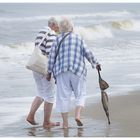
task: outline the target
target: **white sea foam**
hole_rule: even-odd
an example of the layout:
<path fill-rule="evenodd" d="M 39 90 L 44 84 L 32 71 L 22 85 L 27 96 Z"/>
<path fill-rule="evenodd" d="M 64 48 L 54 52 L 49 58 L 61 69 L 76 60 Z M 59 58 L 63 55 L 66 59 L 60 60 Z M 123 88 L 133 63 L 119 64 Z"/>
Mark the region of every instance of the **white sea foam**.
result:
<path fill-rule="evenodd" d="M 133 24 L 133 26 L 134 27 L 130 28 L 130 30 L 138 32 L 140 32 L 140 20 L 132 20 Z"/>
<path fill-rule="evenodd" d="M 0 62 L 2 67 L 3 65 L 2 69 L 6 68 L 5 66 L 5 62 L 9 63 L 6 65 L 11 65 L 9 66 L 15 65 L 15 69 L 16 68 L 20 66 L 26 65 L 27 62 L 33 51 L 34 45 L 34 43 L 30 42 L 26 42 L 28 43 L 23 43 L 15 45 L 10 46 L 4 45 L 0 45 Z"/>
<path fill-rule="evenodd" d="M 93 27 L 85 27 L 79 26 L 75 27 L 75 32 L 79 34 L 86 40 L 91 40 L 91 41 L 102 38 L 112 38 L 113 36 L 113 35 L 110 29 L 105 27 L 105 26 L 100 25 L 96 25 Z"/>
<path fill-rule="evenodd" d="M 15 45 L 11 45 L 7 46 L 9 45 L 4 45 L 0 44 L 0 51 L 1 49 L 0 54 L 0 58 L 11 57 L 16 57 L 17 55 L 26 54 L 28 55 L 31 54 L 32 50 L 33 50 L 34 44 L 33 42 L 27 42 L 19 44 Z"/>

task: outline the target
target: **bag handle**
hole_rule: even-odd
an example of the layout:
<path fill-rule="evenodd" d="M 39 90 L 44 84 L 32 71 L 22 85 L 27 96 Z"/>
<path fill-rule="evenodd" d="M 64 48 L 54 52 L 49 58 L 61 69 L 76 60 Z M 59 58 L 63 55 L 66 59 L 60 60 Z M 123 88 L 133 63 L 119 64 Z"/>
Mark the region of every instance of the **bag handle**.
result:
<path fill-rule="evenodd" d="M 50 31 L 49 27 L 46 32 L 42 38 L 42 39 L 38 45 L 37 44 L 37 48 L 38 46 L 39 48 L 45 39 L 46 38 L 48 37 L 48 34 Z"/>

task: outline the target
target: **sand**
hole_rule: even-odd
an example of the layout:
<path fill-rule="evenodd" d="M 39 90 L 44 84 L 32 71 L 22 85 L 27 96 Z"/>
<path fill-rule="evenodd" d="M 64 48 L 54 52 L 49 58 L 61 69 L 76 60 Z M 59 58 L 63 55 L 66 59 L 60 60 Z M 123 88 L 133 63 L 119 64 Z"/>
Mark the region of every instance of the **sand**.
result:
<path fill-rule="evenodd" d="M 97 121 L 101 121 L 102 125 L 102 126 L 99 131 L 103 130 L 102 131 L 101 135 L 103 136 L 122 137 L 139 137 L 140 135 L 140 91 L 135 91 L 131 92 L 127 95 L 111 97 L 109 97 L 109 103 L 110 117 L 111 123 L 110 127 L 107 123 L 107 120 L 103 109 L 102 106 L 101 102 L 97 103 L 98 104 L 91 105 L 87 108 L 86 109 L 85 113 L 84 111 L 85 116 L 90 117 Z M 99 130 L 99 127 L 98 128 Z"/>
<path fill-rule="evenodd" d="M 84 124 L 84 127 L 80 128 L 77 127 L 75 122 L 73 113 L 69 113 L 69 120 L 70 128 L 67 130 L 62 129 L 62 126 L 49 129 L 43 129 L 42 125 L 41 125 L 43 117 L 43 111 L 38 112 L 36 118 L 37 116 L 37 120 L 41 124 L 37 126 L 33 126 L 29 124 L 25 121 L 25 116 L 19 121 L 8 126 L 7 126 L 0 131 L 0 136 L 9 137 L 139 137 L 140 135 L 140 95 L 140 91 L 135 91 L 128 93 L 128 95 L 117 96 L 111 97 L 113 96 L 109 96 L 109 101 L 110 117 L 111 123 L 109 126 L 106 118 L 100 99 L 98 103 L 92 103 L 91 101 L 86 103 L 85 109 L 82 114 L 82 120 Z M 52 117 L 53 121 L 58 121 L 62 122 L 61 115 L 54 112 L 53 113 Z"/>

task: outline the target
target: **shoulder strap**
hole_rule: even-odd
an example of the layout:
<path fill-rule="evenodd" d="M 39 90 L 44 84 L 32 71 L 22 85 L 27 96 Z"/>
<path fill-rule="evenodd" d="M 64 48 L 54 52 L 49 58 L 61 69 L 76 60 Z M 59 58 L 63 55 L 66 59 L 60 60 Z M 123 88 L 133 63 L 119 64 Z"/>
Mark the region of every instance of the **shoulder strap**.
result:
<path fill-rule="evenodd" d="M 58 47 L 55 57 L 55 61 L 56 63 L 56 59 L 59 53 L 60 47 L 65 38 L 72 32 L 70 32 L 66 34 L 61 40 L 58 46 Z M 54 64 L 55 64 L 55 63 L 54 62 Z"/>
<path fill-rule="evenodd" d="M 63 37 L 58 45 L 58 49 L 56 53 L 53 67 L 53 69 L 56 62 L 56 59 L 59 53 L 60 47 L 65 38 L 72 32 L 67 33 L 64 37 Z M 54 74 L 54 70 L 53 72 L 53 74 L 55 81 L 56 84 L 56 78 Z"/>
<path fill-rule="evenodd" d="M 42 38 L 39 44 L 38 45 L 39 48 L 40 46 L 43 42 L 45 39 L 46 38 L 48 37 L 48 34 L 50 31 L 49 27 L 46 32 Z"/>

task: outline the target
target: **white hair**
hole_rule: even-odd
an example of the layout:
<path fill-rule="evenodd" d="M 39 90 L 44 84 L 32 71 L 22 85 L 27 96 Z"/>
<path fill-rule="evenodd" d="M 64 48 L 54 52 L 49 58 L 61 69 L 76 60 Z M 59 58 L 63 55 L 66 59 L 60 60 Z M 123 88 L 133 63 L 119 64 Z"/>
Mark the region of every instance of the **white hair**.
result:
<path fill-rule="evenodd" d="M 49 18 L 48 22 L 48 26 L 57 25 L 58 25 L 57 21 L 54 17 L 50 17 L 52 18 Z"/>
<path fill-rule="evenodd" d="M 65 17 L 62 17 L 62 18 L 59 23 L 59 31 L 62 32 L 66 32 L 73 31 L 73 23 L 70 21 L 71 20 Z"/>

